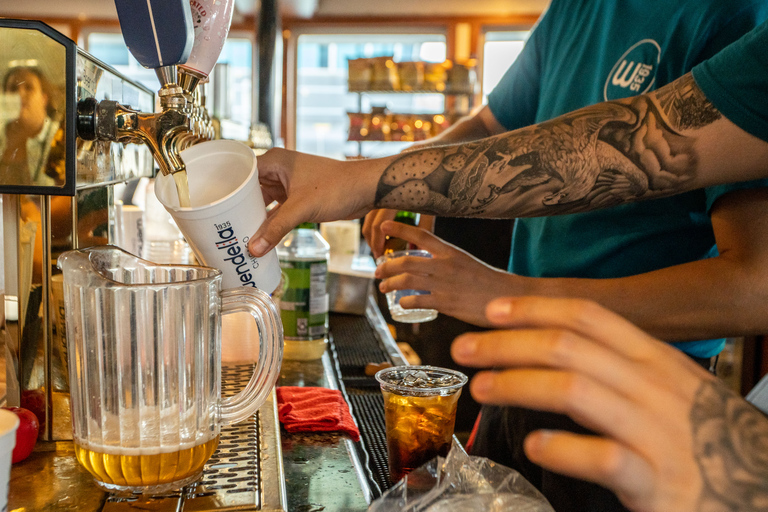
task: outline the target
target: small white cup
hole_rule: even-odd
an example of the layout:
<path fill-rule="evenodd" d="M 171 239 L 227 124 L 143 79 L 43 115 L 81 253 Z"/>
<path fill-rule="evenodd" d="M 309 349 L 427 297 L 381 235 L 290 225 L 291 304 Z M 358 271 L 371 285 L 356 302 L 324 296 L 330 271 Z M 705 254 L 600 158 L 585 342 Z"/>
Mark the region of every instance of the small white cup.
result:
<path fill-rule="evenodd" d="M 400 301 L 403 297 L 415 295 L 424 295 L 430 293 L 426 291 L 409 289 L 390 291 L 385 294 L 392 319 L 399 322 L 406 323 L 420 323 L 434 320 L 438 315 L 438 311 L 434 309 L 421 308 L 415 309 L 405 309 L 400 305 Z M 377 266 L 392 259 L 406 256 L 431 258 L 432 256 L 427 250 L 405 250 L 386 253 L 376 260 Z"/>
<path fill-rule="evenodd" d="M 16 431 L 20 422 L 18 416 L 14 413 L 10 411 L 0 409 L 0 510 L 7 510 L 9 488 L 11 467 L 12 453 L 16 443 Z"/>
<path fill-rule="evenodd" d="M 157 175 L 155 186 L 155 192 L 158 199 L 169 212 L 202 264 L 222 270 L 224 289 L 246 286 L 256 287 L 271 294 L 279 284 L 281 275 L 277 254 L 274 249 L 261 258 L 252 257 L 248 250 L 248 240 L 266 218 L 266 210 L 259 183 L 255 156 L 251 148 L 241 142 L 230 140 L 214 140 L 197 144 L 181 152 L 181 156 L 186 165 L 190 195 L 191 207 L 180 207 L 175 182 L 173 176 Z"/>
<path fill-rule="evenodd" d="M 144 210 L 138 206 L 132 205 L 123 205 L 121 209 L 121 226 L 122 232 L 121 247 L 133 254 L 138 256 L 142 256 L 144 249 L 144 244 L 145 240 L 144 233 Z"/>

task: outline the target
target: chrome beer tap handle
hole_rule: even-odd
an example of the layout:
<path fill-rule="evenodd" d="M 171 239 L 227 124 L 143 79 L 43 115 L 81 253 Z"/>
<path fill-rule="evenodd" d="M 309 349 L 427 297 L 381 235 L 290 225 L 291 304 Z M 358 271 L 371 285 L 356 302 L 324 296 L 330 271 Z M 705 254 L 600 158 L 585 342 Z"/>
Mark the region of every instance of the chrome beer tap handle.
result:
<path fill-rule="evenodd" d="M 141 143 L 146 144 L 157 162 L 161 172 L 166 175 L 185 170 L 185 165 L 179 155 L 183 148 L 180 143 L 185 135 L 189 133 L 189 117 L 184 111 L 185 103 L 177 104 L 169 101 L 160 113 L 144 113 L 110 100 L 97 101 L 92 98 L 78 102 L 78 135 L 85 140 L 100 140 Z M 163 100 L 161 95 L 161 105 Z"/>
<path fill-rule="evenodd" d="M 125 42 L 133 56 L 146 68 L 154 69 L 161 84 L 158 94 L 162 111 L 155 113 L 144 113 L 109 100 L 99 102 L 85 100 L 78 107 L 78 132 L 81 138 L 88 140 L 108 140 L 143 143 L 148 146 L 162 173 L 166 175 L 182 171 L 186 168 L 179 154 L 183 147 L 182 141 L 191 128 L 190 116 L 191 112 L 190 98 L 177 83 L 178 72 L 177 65 L 185 62 L 189 56 L 194 42 L 194 30 L 189 0 L 149 0 L 139 3 L 129 0 L 114 0 Z"/>

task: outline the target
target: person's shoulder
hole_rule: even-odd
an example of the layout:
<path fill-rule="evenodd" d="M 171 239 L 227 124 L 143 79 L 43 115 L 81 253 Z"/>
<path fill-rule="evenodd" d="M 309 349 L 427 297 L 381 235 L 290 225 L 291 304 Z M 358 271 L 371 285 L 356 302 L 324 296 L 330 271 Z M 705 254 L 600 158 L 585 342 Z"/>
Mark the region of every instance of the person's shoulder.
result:
<path fill-rule="evenodd" d="M 697 12 L 715 22 L 723 23 L 742 16 L 747 15 L 754 16 L 756 20 L 761 21 L 768 17 L 768 1 L 764 0 L 730 0 L 726 1 L 718 0 L 686 0 L 683 8 L 692 12 Z"/>

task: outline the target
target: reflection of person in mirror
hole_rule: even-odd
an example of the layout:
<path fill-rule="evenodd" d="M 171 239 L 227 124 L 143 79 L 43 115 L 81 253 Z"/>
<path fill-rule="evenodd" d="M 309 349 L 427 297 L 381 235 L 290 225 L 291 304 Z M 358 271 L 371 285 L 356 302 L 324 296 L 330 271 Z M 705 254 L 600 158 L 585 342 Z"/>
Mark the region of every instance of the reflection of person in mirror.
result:
<path fill-rule="evenodd" d="M 64 182 L 63 161 L 63 153 L 56 150 L 63 142 L 63 130 L 56 119 L 55 90 L 39 68 L 31 67 L 12 67 L 2 81 L 3 92 L 7 98 L 17 97 L 20 107 L 18 117 L 0 126 L 0 184 L 14 185 L 62 186 Z M 6 105 L 14 103 L 10 101 Z"/>

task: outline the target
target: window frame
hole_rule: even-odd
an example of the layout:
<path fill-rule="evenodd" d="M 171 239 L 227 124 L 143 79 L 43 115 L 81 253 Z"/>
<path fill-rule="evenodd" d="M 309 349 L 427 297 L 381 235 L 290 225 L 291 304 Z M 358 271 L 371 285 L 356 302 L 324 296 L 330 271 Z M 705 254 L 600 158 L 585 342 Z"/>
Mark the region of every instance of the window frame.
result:
<path fill-rule="evenodd" d="M 257 75 L 256 71 L 257 63 L 257 55 L 256 36 L 254 31 L 238 27 L 232 27 L 228 35 L 228 39 L 231 38 L 249 40 L 251 47 L 251 78 L 252 88 L 251 109 L 250 118 L 252 124 L 255 117 L 255 110 L 258 104 L 258 96 L 253 91 L 257 83 Z M 92 25 L 83 25 L 78 33 L 78 46 L 90 54 L 88 47 L 88 39 L 90 35 L 95 33 L 118 34 L 123 35 L 119 25 L 96 24 Z M 207 105 L 211 105 L 214 97 L 213 91 L 209 91 L 206 98 Z M 160 87 L 159 80 L 153 91 L 157 92 Z M 209 107 L 209 113 L 213 114 Z"/>
<path fill-rule="evenodd" d="M 478 63 L 477 70 L 478 82 L 479 86 L 478 91 L 478 97 L 475 105 L 482 105 L 484 83 L 485 45 L 488 40 L 488 32 L 530 32 L 535 25 L 535 20 L 529 23 L 499 24 L 483 24 L 480 28 L 477 44 Z"/>

